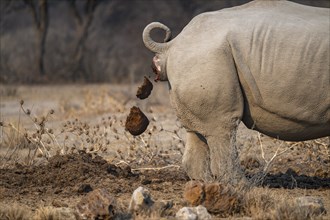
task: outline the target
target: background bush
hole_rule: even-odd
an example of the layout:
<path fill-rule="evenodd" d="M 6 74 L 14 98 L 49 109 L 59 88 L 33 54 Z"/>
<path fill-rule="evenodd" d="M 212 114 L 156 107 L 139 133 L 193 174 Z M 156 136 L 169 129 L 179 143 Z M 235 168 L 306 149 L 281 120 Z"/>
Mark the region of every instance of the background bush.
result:
<path fill-rule="evenodd" d="M 161 21 L 172 29 L 175 37 L 187 23 L 196 15 L 202 12 L 243 4 L 250 0 L 119 0 L 20 0 L 1 0 L 0 47 L 0 56 L 1 60 L 0 69 L 0 77 L 1 83 L 12 84 L 80 82 L 109 82 L 113 83 L 124 82 L 134 82 L 140 80 L 142 76 L 151 74 L 150 67 L 152 54 L 144 47 L 141 36 L 144 26 L 153 21 Z M 30 6 L 34 4 L 36 11 L 36 16 L 42 20 L 42 15 L 37 5 L 47 1 L 48 25 L 43 58 L 44 66 L 44 73 L 40 74 L 37 63 L 39 47 L 39 34 Z M 299 3 L 322 7 L 330 7 L 330 2 L 326 0 L 293 0 Z M 155 33 L 155 39 L 163 40 L 163 33 Z M 87 7 L 89 3 L 94 7 L 91 13 Z M 91 23 L 84 29 L 87 20 Z M 79 62 L 76 60 L 79 55 Z M 73 3 L 75 8 L 71 7 Z"/>

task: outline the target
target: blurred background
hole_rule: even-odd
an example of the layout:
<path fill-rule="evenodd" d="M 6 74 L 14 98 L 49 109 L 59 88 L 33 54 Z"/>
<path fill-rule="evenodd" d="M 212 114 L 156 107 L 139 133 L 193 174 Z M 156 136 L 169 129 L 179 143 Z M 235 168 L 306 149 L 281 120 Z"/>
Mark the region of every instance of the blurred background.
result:
<path fill-rule="evenodd" d="M 187 23 L 196 15 L 205 11 L 216 10 L 243 4 L 251 0 L 1 0 L 0 37 L 0 80 L 1 84 L 8 84 L 92 83 L 132 83 L 141 80 L 143 75 L 151 75 L 151 61 L 153 54 L 144 47 L 141 36 L 144 27 L 152 21 L 159 21 L 170 27 L 175 37 Z M 298 3 L 321 7 L 330 7 L 330 0 L 291 0 Z M 160 40 L 164 37 L 162 33 L 155 33 L 154 38 Z"/>

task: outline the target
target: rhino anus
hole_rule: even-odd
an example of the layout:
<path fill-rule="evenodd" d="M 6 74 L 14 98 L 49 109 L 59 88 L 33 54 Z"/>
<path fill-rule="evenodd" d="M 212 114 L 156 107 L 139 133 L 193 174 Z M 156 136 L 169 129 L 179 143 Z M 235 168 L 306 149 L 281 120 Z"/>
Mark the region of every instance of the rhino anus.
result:
<path fill-rule="evenodd" d="M 330 9 L 306 6 L 284 0 L 256 0 L 244 5 L 212 12 L 203 13 L 193 18 L 177 37 L 171 40 L 171 30 L 166 26 L 158 22 L 151 23 L 143 31 L 143 40 L 146 47 L 154 53 L 153 68 L 157 80 L 168 81 L 170 98 L 177 115 L 187 132 L 187 140 L 183 157 L 183 166 L 191 179 L 218 180 L 234 184 L 245 180 L 238 161 L 238 155 L 235 143 L 236 130 L 241 121 L 249 128 L 256 130 L 271 137 L 289 141 L 301 141 L 318 138 L 330 135 L 330 110 L 329 46 L 330 27 L 329 20 Z M 155 42 L 150 36 L 150 32 L 157 27 L 167 32 L 163 43 Z"/>

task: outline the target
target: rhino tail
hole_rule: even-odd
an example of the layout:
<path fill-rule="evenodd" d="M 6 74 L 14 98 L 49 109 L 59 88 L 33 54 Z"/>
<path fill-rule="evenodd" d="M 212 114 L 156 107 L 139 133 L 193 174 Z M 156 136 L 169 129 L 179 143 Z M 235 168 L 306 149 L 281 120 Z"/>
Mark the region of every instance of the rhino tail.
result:
<path fill-rule="evenodd" d="M 143 41 L 146 47 L 153 52 L 157 53 L 161 53 L 165 51 L 169 48 L 169 42 L 171 39 L 171 30 L 165 25 L 159 22 L 153 22 L 148 25 L 145 28 L 142 35 Z M 153 40 L 150 35 L 151 31 L 157 28 L 164 30 L 166 33 L 165 40 L 164 38 L 164 43 L 159 43 Z"/>

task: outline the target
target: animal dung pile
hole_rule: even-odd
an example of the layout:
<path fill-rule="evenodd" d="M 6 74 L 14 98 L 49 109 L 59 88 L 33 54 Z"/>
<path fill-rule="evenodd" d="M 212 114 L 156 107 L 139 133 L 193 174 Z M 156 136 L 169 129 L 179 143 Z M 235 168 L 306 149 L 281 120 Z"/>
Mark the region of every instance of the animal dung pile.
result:
<path fill-rule="evenodd" d="M 140 108 L 134 106 L 130 109 L 130 113 L 127 117 L 125 125 L 125 129 L 135 136 L 142 134 L 147 128 L 149 124 L 149 121 L 145 114 L 140 110 Z M 136 95 L 139 99 L 146 99 L 150 95 L 153 88 L 153 85 L 147 77 L 144 77 L 144 81 L 142 85 L 138 88 Z"/>
<path fill-rule="evenodd" d="M 137 97 L 141 99 L 145 99 L 150 95 L 153 88 L 153 84 L 150 81 L 146 76 L 144 76 L 144 80 L 143 84 L 139 87 L 138 88 L 136 95 Z"/>
<path fill-rule="evenodd" d="M 203 205 L 211 213 L 231 213 L 238 209 L 240 203 L 242 199 L 239 194 L 235 190 L 235 189 L 229 186 L 225 186 L 218 183 L 204 183 L 197 181 L 191 181 L 186 184 L 184 192 L 184 198 L 190 205 L 194 206 Z"/>
<path fill-rule="evenodd" d="M 145 115 L 138 107 L 134 106 L 131 109 L 129 114 L 126 120 L 125 127 L 132 135 L 136 136 L 142 134 L 146 129 L 149 124 L 149 120 L 148 119 Z"/>

